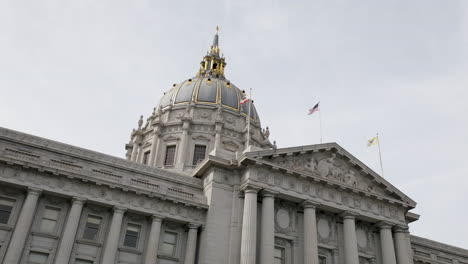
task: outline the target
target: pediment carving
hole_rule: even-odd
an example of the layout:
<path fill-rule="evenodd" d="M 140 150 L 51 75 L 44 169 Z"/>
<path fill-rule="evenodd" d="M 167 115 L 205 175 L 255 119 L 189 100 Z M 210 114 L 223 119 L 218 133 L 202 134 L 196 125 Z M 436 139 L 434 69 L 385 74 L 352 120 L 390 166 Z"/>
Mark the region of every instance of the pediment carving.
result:
<path fill-rule="evenodd" d="M 349 186 L 367 191 L 371 193 L 378 193 L 383 195 L 384 191 L 382 188 L 375 185 L 370 178 L 360 173 L 354 166 L 343 159 L 344 158 L 337 157 L 336 153 L 319 152 L 321 153 L 304 154 L 280 156 L 272 159 L 272 162 L 286 168 L 313 175 L 313 176 L 322 178 L 341 183 Z"/>

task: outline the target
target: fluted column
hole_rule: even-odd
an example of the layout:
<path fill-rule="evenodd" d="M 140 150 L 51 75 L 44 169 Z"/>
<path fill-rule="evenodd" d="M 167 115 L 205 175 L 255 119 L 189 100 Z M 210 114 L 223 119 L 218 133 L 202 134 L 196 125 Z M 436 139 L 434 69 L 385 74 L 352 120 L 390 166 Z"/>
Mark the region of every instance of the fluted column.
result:
<path fill-rule="evenodd" d="M 395 250 L 397 261 L 398 264 L 413 264 L 412 258 L 411 257 L 410 248 L 408 248 L 407 234 L 408 232 L 406 227 L 403 227 L 397 226 L 394 231 L 395 246 Z"/>
<path fill-rule="evenodd" d="M 151 228 L 147 244 L 145 255 L 145 259 L 144 263 L 147 264 L 153 264 L 157 263 L 157 258 L 158 246 L 160 238 L 161 225 L 162 223 L 163 217 L 161 217 L 157 215 L 153 215 L 152 218 Z"/>
<path fill-rule="evenodd" d="M 318 203 L 311 201 L 306 201 L 303 203 L 304 211 L 304 264 L 318 264 L 318 247 L 317 234 L 316 211 L 316 207 Z"/>
<path fill-rule="evenodd" d="M 383 223 L 379 223 L 380 233 L 381 246 L 382 256 L 382 263 L 385 264 L 396 264 L 396 261 L 394 245 L 392 235 L 392 229 L 391 231 L 392 226 L 388 223 L 382 222 Z"/>
<path fill-rule="evenodd" d="M 104 250 L 102 260 L 102 264 L 115 264 L 115 259 L 117 252 L 119 240 L 122 221 L 124 213 L 127 209 L 120 207 L 114 207 L 114 211 L 111 224 L 109 230 Z"/>
<path fill-rule="evenodd" d="M 23 248 L 24 248 L 27 237 L 28 237 L 30 228 L 33 220 L 41 190 L 32 188 L 29 188 L 27 196 L 23 205 L 10 241 L 4 260 L 4 263 L 16 264 L 19 263 Z"/>
<path fill-rule="evenodd" d="M 256 250 L 257 216 L 257 195 L 258 189 L 251 187 L 247 187 L 244 192 L 245 196 L 244 201 L 244 208 L 242 226 L 241 252 L 241 264 L 256 264 Z"/>
<path fill-rule="evenodd" d="M 356 234 L 355 221 L 356 214 L 349 212 L 345 212 L 341 215 L 343 216 L 344 236 L 344 255 L 346 264 L 359 264 L 359 259 L 358 255 L 357 242 Z"/>
<path fill-rule="evenodd" d="M 194 264 L 195 262 L 195 256 L 197 243 L 197 239 L 198 229 L 201 226 L 198 224 L 189 224 L 188 226 L 189 230 L 188 234 L 185 258 L 184 264 Z"/>
<path fill-rule="evenodd" d="M 55 260 L 55 264 L 68 263 L 70 258 L 78 226 L 82 210 L 85 199 L 76 197 L 73 197 L 72 204 L 64 230 L 59 246 Z"/>
<path fill-rule="evenodd" d="M 270 191 L 264 190 L 262 194 L 262 209 L 261 230 L 260 264 L 269 264 L 273 263 L 274 259 L 274 199 L 275 193 Z"/>

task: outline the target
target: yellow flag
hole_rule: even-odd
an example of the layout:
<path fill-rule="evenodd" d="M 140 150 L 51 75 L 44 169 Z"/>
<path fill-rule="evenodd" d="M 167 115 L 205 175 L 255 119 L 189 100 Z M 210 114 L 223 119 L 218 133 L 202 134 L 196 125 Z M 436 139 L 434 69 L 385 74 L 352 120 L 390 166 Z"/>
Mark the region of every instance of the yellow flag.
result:
<path fill-rule="evenodd" d="M 377 136 L 373 138 L 368 140 L 368 147 L 370 147 L 374 145 L 378 144 L 378 136 Z"/>

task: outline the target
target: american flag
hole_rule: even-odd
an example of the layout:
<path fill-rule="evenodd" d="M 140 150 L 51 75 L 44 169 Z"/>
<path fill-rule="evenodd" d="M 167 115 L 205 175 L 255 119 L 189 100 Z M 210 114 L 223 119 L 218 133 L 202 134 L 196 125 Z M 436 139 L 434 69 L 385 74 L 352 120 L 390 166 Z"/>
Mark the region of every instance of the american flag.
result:
<path fill-rule="evenodd" d="M 309 111 L 308 115 L 311 115 L 316 112 L 319 111 L 319 104 L 320 102 L 316 104 L 313 108 L 309 109 Z"/>
<path fill-rule="evenodd" d="M 247 97 L 248 98 L 243 99 L 240 103 L 242 105 L 250 101 L 251 99 Z"/>

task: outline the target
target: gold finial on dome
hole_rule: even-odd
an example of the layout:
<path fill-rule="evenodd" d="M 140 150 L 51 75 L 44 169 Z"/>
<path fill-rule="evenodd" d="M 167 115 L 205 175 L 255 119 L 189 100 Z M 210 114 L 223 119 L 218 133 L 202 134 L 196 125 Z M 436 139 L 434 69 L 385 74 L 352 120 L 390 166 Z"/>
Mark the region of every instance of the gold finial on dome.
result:
<path fill-rule="evenodd" d="M 224 57 L 220 56 L 219 39 L 219 28 L 220 27 L 216 26 L 216 32 L 211 46 L 207 55 L 206 55 L 201 63 L 201 66 L 198 75 L 203 75 L 203 76 L 207 75 L 209 76 L 213 75 L 216 77 L 224 77 L 224 70 L 226 63 Z"/>

